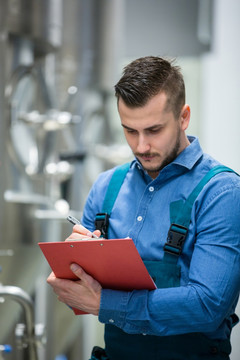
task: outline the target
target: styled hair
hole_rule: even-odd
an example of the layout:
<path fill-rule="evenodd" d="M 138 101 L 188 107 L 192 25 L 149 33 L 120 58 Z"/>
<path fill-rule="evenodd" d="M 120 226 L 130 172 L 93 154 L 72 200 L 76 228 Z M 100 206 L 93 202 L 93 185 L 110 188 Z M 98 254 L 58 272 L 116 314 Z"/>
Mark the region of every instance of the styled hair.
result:
<path fill-rule="evenodd" d="M 173 65 L 173 60 L 169 61 L 163 58 L 154 56 L 149 56 L 145 57 L 142 57 L 133 61 L 123 69 L 123 75 L 115 86 L 115 95 L 119 101 L 120 97 L 126 105 L 133 108 L 143 106 L 153 97 L 163 91 L 167 96 L 166 111 L 172 111 L 176 119 L 180 116 L 181 110 L 185 103 L 185 86 L 183 77 L 181 73 L 180 67 Z"/>

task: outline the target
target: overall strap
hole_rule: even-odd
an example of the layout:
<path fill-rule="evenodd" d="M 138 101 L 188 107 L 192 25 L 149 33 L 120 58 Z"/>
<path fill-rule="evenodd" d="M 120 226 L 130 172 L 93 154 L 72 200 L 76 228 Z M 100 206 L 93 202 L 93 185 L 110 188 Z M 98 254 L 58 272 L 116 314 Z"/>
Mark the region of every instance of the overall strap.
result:
<path fill-rule="evenodd" d="M 102 235 L 101 236 L 105 238 L 107 238 L 108 232 L 109 216 L 110 217 L 112 209 L 117 197 L 124 180 L 126 175 L 129 170 L 130 166 L 130 162 L 125 164 L 121 165 L 116 168 L 113 174 L 109 184 L 107 190 L 104 200 L 102 210 L 102 212 L 96 214 L 95 225 L 96 229 L 100 230 Z"/>
<path fill-rule="evenodd" d="M 171 225 L 168 234 L 167 241 L 164 246 L 165 255 L 163 256 L 168 257 L 169 261 L 177 262 L 179 256 L 182 252 L 183 246 L 187 235 L 188 229 L 190 223 L 192 207 L 196 199 L 203 188 L 208 182 L 212 177 L 221 172 L 233 172 L 235 171 L 223 165 L 219 165 L 212 168 L 202 179 L 194 189 L 185 201 L 180 200 L 170 203 L 170 217 Z"/>

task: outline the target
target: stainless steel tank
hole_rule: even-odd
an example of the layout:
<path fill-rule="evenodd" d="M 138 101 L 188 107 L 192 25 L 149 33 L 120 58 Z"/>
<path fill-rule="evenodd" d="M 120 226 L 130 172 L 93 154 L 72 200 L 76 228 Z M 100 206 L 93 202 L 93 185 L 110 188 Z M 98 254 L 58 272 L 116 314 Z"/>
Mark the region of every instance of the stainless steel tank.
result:
<path fill-rule="evenodd" d="M 91 177 L 86 169 L 86 159 L 91 155 L 100 170 L 109 165 L 102 149 L 102 158 L 96 161 L 96 151 L 90 139 L 89 143 L 84 140 L 88 125 L 97 119 L 102 135 L 100 141 L 107 145 L 113 140 L 108 114 L 108 97 L 112 90 L 121 49 L 120 30 L 123 1 L 89 0 L 6 0 L 0 2 L 0 173 L 0 192 L 1 196 L 0 217 L 1 228 L 0 241 L 0 281 L 2 285 L 0 295 L 0 322 L 4 324 L 0 329 L 0 345 L 10 341 L 14 349 L 8 359 L 26 360 L 32 351 L 25 350 L 24 354 L 18 350 L 16 342 L 21 341 L 21 326 L 16 326 L 25 321 L 27 307 L 20 306 L 17 302 L 19 292 L 30 296 L 34 309 L 33 325 L 37 325 L 32 335 L 35 340 L 43 343 L 37 350 L 38 360 L 54 359 L 58 354 L 64 353 L 71 359 L 88 357 L 88 349 L 83 339 L 93 336 L 87 329 L 87 322 L 83 323 L 82 319 L 74 316 L 69 309 L 58 301 L 45 282 L 50 270 L 37 245 L 38 241 L 61 241 L 71 232 L 71 226 L 64 220 L 69 210 L 79 217 L 91 182 Z M 46 328 L 46 337 L 42 336 L 40 329 Z M 98 137 L 100 133 L 91 133 L 94 139 Z M 29 316 L 27 316 L 27 328 L 29 328 Z M 13 287 L 17 292 L 12 294 Z"/>

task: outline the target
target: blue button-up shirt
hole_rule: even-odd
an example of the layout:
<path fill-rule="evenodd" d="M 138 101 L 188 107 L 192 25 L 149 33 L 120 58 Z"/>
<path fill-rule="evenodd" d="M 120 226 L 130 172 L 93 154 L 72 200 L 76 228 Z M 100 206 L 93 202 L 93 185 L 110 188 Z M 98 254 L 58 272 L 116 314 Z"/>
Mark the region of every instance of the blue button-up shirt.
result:
<path fill-rule="evenodd" d="M 234 173 L 225 172 L 217 175 L 209 181 L 199 195 L 193 205 L 189 229 L 182 254 L 177 263 L 181 266 L 181 286 L 177 288 L 158 289 L 153 291 L 142 290 L 128 292 L 106 289 L 102 290 L 99 320 L 104 323 L 112 323 L 129 333 L 142 333 L 161 336 L 197 332 L 205 333 L 208 337 L 222 339 L 229 337 L 231 325 L 230 316 L 234 312 L 238 299 L 240 284 L 240 178 Z M 141 165 L 137 160 L 133 161 L 122 186 L 111 213 L 109 229 L 109 238 L 132 238 L 143 260 L 161 260 L 164 254 L 163 250 L 170 224 L 169 204 L 180 199 L 185 200 L 202 178 L 211 168 L 219 163 L 211 157 L 203 152 L 197 138 L 189 137 L 191 144 L 181 152 L 175 160 L 164 168 L 154 180 L 142 169 Z M 82 222 L 89 230 L 94 230 L 94 222 L 96 213 L 101 212 L 105 194 L 114 169 L 101 173 L 90 192 L 85 207 Z"/>

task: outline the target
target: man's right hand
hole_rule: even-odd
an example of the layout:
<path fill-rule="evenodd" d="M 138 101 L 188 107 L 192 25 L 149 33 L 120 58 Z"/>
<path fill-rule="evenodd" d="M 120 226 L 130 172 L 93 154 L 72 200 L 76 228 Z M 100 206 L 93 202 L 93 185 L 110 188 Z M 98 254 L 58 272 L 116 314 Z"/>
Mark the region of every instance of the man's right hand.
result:
<path fill-rule="evenodd" d="M 93 232 L 91 232 L 83 226 L 78 224 L 73 226 L 73 230 L 72 234 L 64 241 L 81 240 L 83 240 L 87 238 L 92 238 L 92 234 L 94 233 L 96 236 L 100 237 L 101 233 L 100 230 L 96 230 L 92 233 Z"/>

